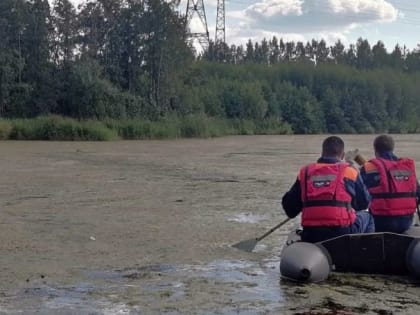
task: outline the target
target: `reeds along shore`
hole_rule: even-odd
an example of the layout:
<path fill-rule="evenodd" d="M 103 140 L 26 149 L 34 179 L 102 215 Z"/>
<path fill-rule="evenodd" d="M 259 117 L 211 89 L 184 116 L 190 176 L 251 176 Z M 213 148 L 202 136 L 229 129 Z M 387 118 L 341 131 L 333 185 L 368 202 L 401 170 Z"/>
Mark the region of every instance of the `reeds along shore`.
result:
<path fill-rule="evenodd" d="M 204 115 L 191 115 L 186 117 L 168 116 L 155 121 L 147 120 L 78 120 L 57 116 L 45 116 L 29 119 L 6 119 L 0 120 L 0 139 L 5 140 L 53 140 L 76 141 L 80 140 L 93 141 L 104 141 L 124 139 L 167 139 L 197 137 L 203 138 L 223 136 L 228 135 L 291 134 L 292 130 L 288 124 L 276 119 L 270 119 L 258 121 L 248 120 L 234 120 L 211 118 Z"/>

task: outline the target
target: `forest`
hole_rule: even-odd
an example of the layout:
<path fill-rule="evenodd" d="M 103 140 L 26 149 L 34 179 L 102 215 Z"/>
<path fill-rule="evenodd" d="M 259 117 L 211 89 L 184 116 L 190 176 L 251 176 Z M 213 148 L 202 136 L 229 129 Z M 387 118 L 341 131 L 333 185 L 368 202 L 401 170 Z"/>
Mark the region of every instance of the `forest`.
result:
<path fill-rule="evenodd" d="M 248 134 L 371 133 L 386 132 L 403 133 L 420 131 L 420 49 L 409 50 L 400 44 L 388 50 L 381 41 L 373 44 L 361 38 L 357 42 L 346 47 L 339 41 L 329 46 L 323 39 L 306 42 L 287 42 L 275 37 L 255 42 L 249 41 L 244 45 L 222 45 L 211 42 L 207 51 L 197 54 L 188 39 L 185 18 L 177 9 L 179 3 L 159 0 L 108 0 L 86 1 L 76 9 L 69 0 L 56 0 L 50 5 L 47 0 L 0 0 L 0 139 L 82 139 L 103 140 L 115 138 L 138 139 Z"/>

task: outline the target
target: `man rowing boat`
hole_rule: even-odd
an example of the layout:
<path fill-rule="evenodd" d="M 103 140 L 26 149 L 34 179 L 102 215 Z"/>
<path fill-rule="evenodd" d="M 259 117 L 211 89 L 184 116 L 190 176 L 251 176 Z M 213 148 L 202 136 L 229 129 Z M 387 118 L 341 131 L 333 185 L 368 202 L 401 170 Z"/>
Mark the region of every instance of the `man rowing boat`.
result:
<path fill-rule="evenodd" d="M 343 162 L 344 152 L 344 143 L 342 139 L 336 136 L 330 136 L 323 141 L 322 148 L 322 154 L 316 163 L 309 164 L 301 168 L 296 181 L 289 191 L 282 197 L 282 205 L 288 217 L 293 218 L 302 212 L 302 240 L 308 242 L 317 242 L 345 234 L 364 233 L 370 233 L 375 231 L 373 219 L 367 211 L 361 211 L 369 207 L 370 197 L 362 178 L 356 169 Z"/>

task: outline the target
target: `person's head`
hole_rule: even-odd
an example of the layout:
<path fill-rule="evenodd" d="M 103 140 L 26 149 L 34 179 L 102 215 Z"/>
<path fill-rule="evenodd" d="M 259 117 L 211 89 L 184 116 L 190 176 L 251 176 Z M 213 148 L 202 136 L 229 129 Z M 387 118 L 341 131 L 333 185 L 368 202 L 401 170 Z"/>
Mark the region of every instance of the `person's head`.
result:
<path fill-rule="evenodd" d="M 375 155 L 377 156 L 387 152 L 393 152 L 394 148 L 394 141 L 392 137 L 388 135 L 381 135 L 377 137 L 376 137 L 374 141 L 374 145 Z"/>
<path fill-rule="evenodd" d="M 344 155 L 344 141 L 339 137 L 335 136 L 331 136 L 326 138 L 323 142 L 322 147 L 322 157 L 326 157 L 333 158 L 343 159 Z"/>

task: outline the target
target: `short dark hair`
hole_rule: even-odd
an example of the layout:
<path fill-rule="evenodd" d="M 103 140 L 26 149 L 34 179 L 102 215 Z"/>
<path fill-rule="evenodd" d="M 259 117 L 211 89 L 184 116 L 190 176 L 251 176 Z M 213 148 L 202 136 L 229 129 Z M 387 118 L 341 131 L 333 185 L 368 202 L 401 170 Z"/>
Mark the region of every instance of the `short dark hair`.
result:
<path fill-rule="evenodd" d="M 334 157 L 339 156 L 344 153 L 344 141 L 339 137 L 335 136 L 331 136 L 326 138 L 323 142 L 322 147 L 322 156 L 327 157 Z"/>
<path fill-rule="evenodd" d="M 374 150 L 379 153 L 383 153 L 391 151 L 391 153 L 394 149 L 394 141 L 392 137 L 388 135 L 381 135 L 377 137 L 376 137 L 374 141 Z"/>

